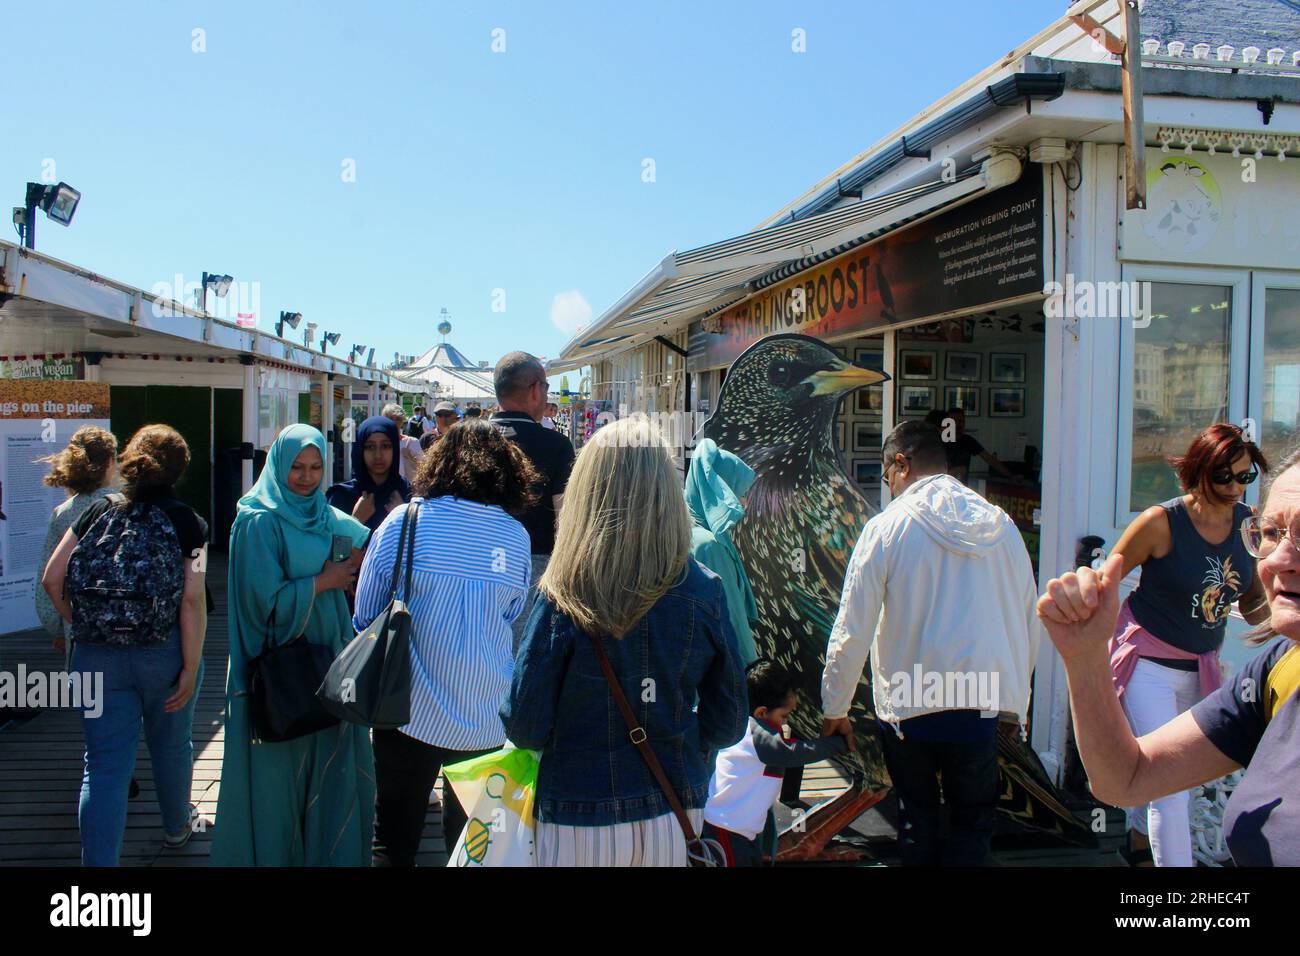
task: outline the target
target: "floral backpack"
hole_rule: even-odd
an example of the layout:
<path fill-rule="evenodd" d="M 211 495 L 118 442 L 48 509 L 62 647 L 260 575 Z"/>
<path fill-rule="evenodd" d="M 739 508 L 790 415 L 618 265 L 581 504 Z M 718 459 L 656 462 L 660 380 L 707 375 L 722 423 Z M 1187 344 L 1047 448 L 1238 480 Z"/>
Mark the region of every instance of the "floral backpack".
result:
<path fill-rule="evenodd" d="M 184 557 L 173 523 L 162 507 L 147 503 L 127 503 L 125 497 L 115 494 L 109 497 L 115 503 L 88 528 L 69 558 L 66 590 L 72 606 L 72 638 L 86 644 L 129 646 L 154 646 L 165 643 L 178 620 L 184 585 Z"/>

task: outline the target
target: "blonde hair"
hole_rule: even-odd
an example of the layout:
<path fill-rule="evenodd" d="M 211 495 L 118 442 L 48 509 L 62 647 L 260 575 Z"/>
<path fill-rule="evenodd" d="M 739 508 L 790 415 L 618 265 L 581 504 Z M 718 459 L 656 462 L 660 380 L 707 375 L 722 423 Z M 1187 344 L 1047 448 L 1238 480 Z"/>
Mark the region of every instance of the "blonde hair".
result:
<path fill-rule="evenodd" d="M 691 524 L 680 479 L 661 431 L 647 419 L 639 416 L 618 420 L 599 429 L 578 456 L 565 492 L 551 560 L 539 583 L 540 591 L 586 633 L 622 637 L 683 574 L 689 551 Z"/>
<path fill-rule="evenodd" d="M 42 478 L 45 485 L 52 487 L 63 487 L 74 493 L 90 493 L 102 486 L 117 454 L 117 438 L 110 432 L 97 426 L 82 426 L 72 435 L 68 445 L 57 453 L 37 460 L 50 464 L 50 472 Z"/>

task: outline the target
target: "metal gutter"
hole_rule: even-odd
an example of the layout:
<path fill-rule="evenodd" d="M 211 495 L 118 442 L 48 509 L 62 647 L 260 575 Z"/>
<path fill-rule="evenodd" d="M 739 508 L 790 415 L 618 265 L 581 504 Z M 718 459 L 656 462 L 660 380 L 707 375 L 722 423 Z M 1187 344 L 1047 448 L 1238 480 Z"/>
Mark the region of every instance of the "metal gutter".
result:
<path fill-rule="evenodd" d="M 1150 61 L 1143 59 L 1142 80 L 1144 97 L 1159 96 L 1180 96 L 1219 100 L 1273 101 L 1300 105 L 1300 77 L 1280 72 L 1247 72 L 1238 65 L 1236 69 L 1216 68 L 1216 61 L 1198 61 L 1184 57 L 1180 67 L 1168 66 L 1169 58 L 1156 58 Z M 1121 70 L 1119 64 L 1102 62 L 1085 62 L 1028 56 L 1023 63 L 1027 70 L 1056 73 L 1062 76 L 1066 87 L 1071 91 L 1117 93 L 1121 91 Z"/>
<path fill-rule="evenodd" d="M 1036 73 L 1019 73 L 985 87 L 983 91 L 918 128 L 914 133 L 905 135 L 838 179 L 808 201 L 798 206 L 770 225 L 783 224 L 825 211 L 837 203 L 845 192 L 855 192 L 910 157 L 928 157 L 930 148 L 957 133 L 984 120 L 1006 108 L 1035 100 L 1049 101 L 1060 97 L 1066 90 L 1066 75 L 1060 72 Z"/>

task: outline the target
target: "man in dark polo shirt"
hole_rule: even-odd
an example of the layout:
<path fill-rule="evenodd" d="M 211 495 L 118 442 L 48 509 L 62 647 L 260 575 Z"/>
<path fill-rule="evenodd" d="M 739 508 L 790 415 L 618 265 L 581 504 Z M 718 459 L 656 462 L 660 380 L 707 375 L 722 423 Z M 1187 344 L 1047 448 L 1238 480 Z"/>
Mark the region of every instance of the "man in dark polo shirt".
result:
<path fill-rule="evenodd" d="M 495 391 L 500 410 L 491 415 L 492 423 L 524 452 L 542 476 L 539 502 L 518 518 L 530 535 L 532 562 L 529 595 L 523 612 L 512 625 L 516 650 L 522 641 L 525 625 L 536 597 L 537 583 L 546 567 L 554 544 L 556 520 L 575 457 L 574 448 L 567 437 L 540 424 L 548 399 L 548 382 L 544 367 L 536 357 L 517 350 L 506 355 L 496 365 L 494 379 Z"/>

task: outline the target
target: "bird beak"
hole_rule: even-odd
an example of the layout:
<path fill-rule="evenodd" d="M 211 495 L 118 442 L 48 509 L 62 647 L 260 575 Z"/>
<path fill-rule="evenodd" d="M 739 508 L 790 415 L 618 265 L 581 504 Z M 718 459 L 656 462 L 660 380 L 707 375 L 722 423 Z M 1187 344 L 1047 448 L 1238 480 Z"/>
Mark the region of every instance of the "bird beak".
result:
<path fill-rule="evenodd" d="M 813 385 L 812 395 L 817 396 L 842 394 L 866 386 L 880 383 L 889 377 L 882 372 L 847 363 L 839 359 L 830 368 L 817 371 L 805 379 L 804 383 Z"/>

